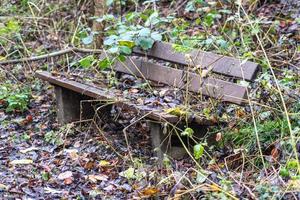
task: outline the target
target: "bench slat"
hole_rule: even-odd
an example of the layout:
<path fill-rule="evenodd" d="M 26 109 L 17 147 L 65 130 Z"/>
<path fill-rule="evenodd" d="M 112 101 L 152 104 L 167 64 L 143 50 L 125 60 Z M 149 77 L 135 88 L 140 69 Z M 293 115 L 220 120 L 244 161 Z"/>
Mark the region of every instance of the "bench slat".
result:
<path fill-rule="evenodd" d="M 43 80 L 47 81 L 52 84 L 71 90 L 90 97 L 97 99 L 114 101 L 120 106 L 129 107 L 136 111 L 137 113 L 148 114 L 147 117 L 154 120 L 161 121 L 167 121 L 171 123 L 177 123 L 182 120 L 177 116 L 173 115 L 157 110 L 147 108 L 142 105 L 136 105 L 129 102 L 124 99 L 118 98 L 115 97 L 113 92 L 104 91 L 104 90 L 74 81 L 70 80 L 66 78 L 54 76 L 48 72 L 42 71 L 38 71 L 35 75 L 39 78 Z M 216 123 L 209 120 L 195 117 L 197 118 L 190 119 L 190 121 L 195 121 L 200 124 L 209 125 Z"/>
<path fill-rule="evenodd" d="M 200 75 L 189 72 L 188 77 L 189 83 L 188 90 L 193 92 L 198 93 L 218 99 L 222 101 L 235 103 L 240 105 L 244 103 L 247 98 L 247 88 L 233 83 L 214 78 L 207 77 L 203 79 Z M 183 79 L 184 71 L 182 70 L 172 68 L 163 66 L 149 62 L 144 62 L 141 60 L 131 58 L 126 60 L 125 63 L 117 63 L 115 70 L 121 72 L 131 74 L 143 78 L 165 84 L 182 89 L 185 89 L 185 85 Z"/>
<path fill-rule="evenodd" d="M 172 47 L 172 44 L 163 42 L 156 42 L 150 50 L 146 52 L 147 56 L 154 58 L 160 59 L 171 62 L 180 64 L 187 65 L 203 67 L 207 67 L 212 66 L 212 72 L 243 79 L 244 76 L 245 80 L 252 81 L 255 77 L 258 70 L 258 64 L 248 61 L 242 64 L 240 60 L 235 58 L 220 55 L 208 52 L 197 50 L 193 50 L 187 54 L 191 55 L 193 62 L 188 62 L 186 58 L 184 53 L 175 52 Z M 134 48 L 133 52 L 140 55 L 145 55 L 145 52 L 137 48 Z"/>

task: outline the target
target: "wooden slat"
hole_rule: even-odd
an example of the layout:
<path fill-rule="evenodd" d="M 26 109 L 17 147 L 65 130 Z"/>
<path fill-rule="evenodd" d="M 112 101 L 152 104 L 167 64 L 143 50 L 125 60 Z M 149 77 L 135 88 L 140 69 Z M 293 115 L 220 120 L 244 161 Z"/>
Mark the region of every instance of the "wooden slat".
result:
<path fill-rule="evenodd" d="M 136 112 L 143 115 L 147 114 L 147 118 L 158 121 L 167 121 L 171 123 L 177 123 L 183 120 L 180 117 L 173 115 L 167 113 L 161 110 L 156 110 L 143 105 L 136 105 L 127 101 L 126 99 L 120 98 L 116 98 L 113 91 L 108 92 L 93 86 L 88 85 L 76 82 L 67 78 L 54 76 L 47 72 L 43 71 L 39 71 L 35 73 L 37 77 L 50 83 L 79 93 L 85 95 L 89 96 L 96 99 L 107 100 L 114 101 L 118 106 L 130 108 Z M 206 125 L 212 125 L 217 122 L 197 116 L 190 115 L 188 119 L 189 122 L 195 122 L 199 124 Z"/>
<path fill-rule="evenodd" d="M 152 63 L 148 62 L 143 62 L 142 60 L 138 60 L 133 58 L 131 59 L 127 59 L 124 63 L 120 63 L 120 62 L 116 64 L 115 70 L 121 72 L 134 75 L 139 77 L 165 84 L 175 87 L 180 88 L 184 85 L 184 83 L 182 79 L 183 75 L 183 71 L 174 68 L 166 67 Z"/>
<path fill-rule="evenodd" d="M 246 88 L 237 84 L 213 78 L 207 78 L 203 79 L 200 75 L 193 73 L 188 73 L 188 90 L 194 92 L 198 93 L 218 99 L 222 101 L 234 103 L 239 104 L 243 104 L 247 98 L 246 92 Z M 183 89 L 184 89 L 184 85 L 183 76 L 185 72 L 181 70 L 163 66 L 149 62 L 143 62 L 140 60 L 134 59 L 129 59 L 124 64 L 118 63 L 114 70 L 134 75 L 139 77 L 158 82 Z"/>
<path fill-rule="evenodd" d="M 195 65 L 201 67 L 207 67 L 212 66 L 212 72 L 243 79 L 243 76 L 247 80 L 251 81 L 251 80 L 255 79 L 256 73 L 258 70 L 258 64 L 248 61 L 242 64 L 238 59 L 226 56 L 223 56 L 208 52 L 196 50 L 194 50 L 188 53 L 192 57 L 193 62 L 189 62 L 186 58 L 184 53 L 175 52 L 172 47 L 172 44 L 168 43 L 160 42 L 156 42 L 152 48 L 147 52 L 146 51 L 147 56 L 175 63 L 186 65 L 190 65 L 194 66 Z M 146 53 L 137 48 L 134 48 L 133 52 L 140 55 L 144 55 Z"/>

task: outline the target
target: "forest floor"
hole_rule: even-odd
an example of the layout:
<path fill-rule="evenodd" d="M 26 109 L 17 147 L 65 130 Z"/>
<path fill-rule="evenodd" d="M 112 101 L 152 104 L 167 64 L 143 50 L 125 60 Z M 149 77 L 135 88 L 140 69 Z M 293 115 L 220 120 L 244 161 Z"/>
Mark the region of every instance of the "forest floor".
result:
<path fill-rule="evenodd" d="M 57 51 L 72 46 L 91 47 L 85 44 L 91 33 L 89 27 L 91 23 L 90 14 L 93 7 L 89 1 L 44 1 L 40 4 L 38 0 L 29 1 L 25 0 L 15 1 L 4 0 L 0 2 L 0 199 L 137 199 L 157 197 L 163 199 L 300 199 L 300 176 L 299 172 L 300 138 L 300 50 L 299 46 L 300 34 L 300 4 L 260 3 L 243 5 L 210 1 L 177 1 L 157 3 L 127 3 L 119 13 L 118 6 L 109 8 L 109 13 L 117 16 L 121 13 L 128 19 L 138 13 L 143 13 L 135 18 L 142 25 L 152 16 L 152 21 L 160 21 L 153 29 L 162 33 L 165 40 L 190 48 L 198 48 L 232 56 L 239 56 L 259 63 L 263 67 L 257 80 L 251 84 L 251 100 L 255 101 L 253 114 L 249 106 L 242 107 L 224 104 L 220 106 L 216 104 L 203 110 L 203 114 L 208 117 L 227 119 L 228 124 L 210 128 L 201 144 L 206 145 L 206 140 L 211 134 L 215 139 L 214 144 L 209 144 L 200 160 L 195 164 L 191 158 L 177 160 L 166 158 L 162 167 L 158 165 L 158 160 L 154 157 L 150 140 L 149 129 L 143 120 L 129 127 L 127 131 L 128 146 L 122 130 L 131 122 L 132 113 L 122 113 L 117 124 L 108 120 L 109 129 L 103 129 L 94 123 L 86 122 L 71 123 L 64 126 L 59 125 L 56 118 L 56 105 L 52 86 L 34 77 L 35 71 L 62 68 L 74 63 L 81 65 L 86 55 L 72 55 L 26 63 L 6 64 L 1 63 L 9 60 L 35 56 Z M 109 38 L 112 30 L 121 29 L 110 22 L 105 36 Z M 126 29 L 131 30 L 136 20 L 126 23 Z M 152 15 L 154 9 L 159 13 L 159 17 Z"/>

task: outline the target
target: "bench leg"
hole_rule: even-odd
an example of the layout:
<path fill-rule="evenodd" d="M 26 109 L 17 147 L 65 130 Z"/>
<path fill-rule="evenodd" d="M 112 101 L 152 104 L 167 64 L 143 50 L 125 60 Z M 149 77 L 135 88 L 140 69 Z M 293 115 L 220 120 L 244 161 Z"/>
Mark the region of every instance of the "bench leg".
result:
<path fill-rule="evenodd" d="M 89 98 L 76 92 L 63 88 L 59 86 L 55 86 L 54 90 L 55 90 L 56 101 L 57 105 L 57 109 L 58 123 L 63 125 L 64 124 L 80 120 L 80 101 L 89 99 Z M 90 105 L 90 108 L 87 107 L 82 109 L 85 111 L 83 112 L 91 114 L 91 110 L 92 108 Z M 85 119 L 85 117 L 87 116 L 83 115 Z"/>
<path fill-rule="evenodd" d="M 167 137 L 163 132 L 163 130 L 160 123 L 149 121 L 148 120 L 148 124 L 150 128 L 150 131 L 152 143 L 153 148 L 155 149 L 156 155 L 161 162 L 163 159 L 164 153 L 166 153 L 167 149 L 167 144 L 168 142 L 166 138 Z"/>

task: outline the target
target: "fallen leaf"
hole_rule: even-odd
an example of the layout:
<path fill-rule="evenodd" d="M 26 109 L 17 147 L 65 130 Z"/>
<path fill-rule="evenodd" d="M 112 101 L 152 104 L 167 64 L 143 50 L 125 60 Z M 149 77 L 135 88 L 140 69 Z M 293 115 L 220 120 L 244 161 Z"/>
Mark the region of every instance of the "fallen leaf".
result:
<path fill-rule="evenodd" d="M 89 170 L 93 169 L 96 165 L 95 162 L 91 161 L 88 161 L 84 166 L 85 169 Z"/>
<path fill-rule="evenodd" d="M 8 190 L 9 187 L 6 185 L 0 183 L 0 191 L 3 190 L 1 191 L 6 190 L 4 191 Z"/>
<path fill-rule="evenodd" d="M 69 178 L 64 179 L 64 183 L 65 185 L 69 185 L 72 184 L 73 180 L 70 176 Z"/>
<path fill-rule="evenodd" d="M 63 191 L 56 190 L 48 187 L 44 188 L 45 193 L 58 194 L 63 193 Z"/>
<path fill-rule="evenodd" d="M 272 149 L 271 154 L 272 158 L 275 160 L 277 160 L 279 157 L 279 152 L 277 148 L 276 147 Z"/>
<path fill-rule="evenodd" d="M 129 90 L 130 93 L 135 94 L 139 92 L 139 90 L 135 88 L 133 88 Z"/>
<path fill-rule="evenodd" d="M 99 166 L 103 167 L 106 166 L 110 165 L 110 162 L 109 162 L 105 160 L 102 160 L 99 162 Z"/>
<path fill-rule="evenodd" d="M 142 191 L 142 193 L 143 195 L 148 196 L 152 196 L 158 193 L 159 191 L 160 190 L 154 187 L 149 187 L 145 189 Z"/>
<path fill-rule="evenodd" d="M 221 140 L 222 138 L 222 134 L 223 133 L 219 132 L 216 134 L 216 140 L 217 142 Z"/>
<path fill-rule="evenodd" d="M 212 184 L 208 186 L 212 189 L 210 190 L 216 192 L 219 191 L 220 191 L 220 190 L 219 186 L 215 184 Z"/>
<path fill-rule="evenodd" d="M 124 171 L 119 173 L 119 175 L 128 179 L 134 179 L 135 177 L 135 173 L 134 175 L 135 169 L 131 167 L 129 168 L 128 169 Z"/>
<path fill-rule="evenodd" d="M 33 160 L 29 159 L 22 159 L 18 160 L 14 160 L 9 163 L 12 165 L 17 165 L 28 164 L 32 164 L 33 162 Z"/>
<path fill-rule="evenodd" d="M 108 180 L 108 176 L 103 174 L 99 174 L 101 175 L 88 175 L 88 180 L 89 180 L 94 183 L 96 183 L 98 181 L 107 181 Z"/>
<path fill-rule="evenodd" d="M 108 186 L 102 189 L 104 189 L 104 190 L 109 192 L 110 191 L 114 190 L 115 187 L 112 185 L 110 185 Z"/>
<path fill-rule="evenodd" d="M 31 147 L 29 148 L 20 150 L 21 153 L 25 154 L 29 152 L 39 150 L 37 147 Z"/>
<path fill-rule="evenodd" d="M 66 172 L 61 173 L 58 175 L 58 179 L 61 180 L 68 179 L 66 178 L 71 178 L 73 175 L 74 174 L 70 171 L 66 171 Z"/>

